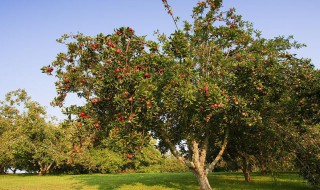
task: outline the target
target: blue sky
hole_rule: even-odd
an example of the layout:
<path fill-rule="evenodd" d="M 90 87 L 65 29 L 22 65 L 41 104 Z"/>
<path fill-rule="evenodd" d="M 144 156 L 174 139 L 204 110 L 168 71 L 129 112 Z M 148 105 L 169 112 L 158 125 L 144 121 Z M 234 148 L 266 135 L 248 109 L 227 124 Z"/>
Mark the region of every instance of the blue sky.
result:
<path fill-rule="evenodd" d="M 40 68 L 51 63 L 58 52 L 64 51 L 65 47 L 59 44 L 55 40 L 65 33 L 75 33 L 80 32 L 90 36 L 100 33 L 110 34 L 116 28 L 123 26 L 129 26 L 135 29 L 139 35 L 147 35 L 151 40 L 154 31 L 158 29 L 162 32 L 169 33 L 175 30 L 173 22 L 164 9 L 161 0 L 119 0 L 115 1 L 107 0 L 55 0 L 51 1 L 37 0 L 0 0 L 0 100 L 7 92 L 24 87 L 34 100 L 47 107 L 48 114 L 63 118 L 59 108 L 51 108 L 50 103 L 55 95 L 54 77 L 49 77 L 41 73 Z M 297 51 L 300 57 L 311 58 L 315 67 L 320 68 L 320 37 L 320 11 L 316 10 L 320 7 L 320 0 L 270 0 L 266 1 L 254 0 L 225 0 L 224 7 L 235 7 L 238 14 L 242 14 L 244 19 L 253 22 L 255 28 L 261 31 L 264 37 L 269 38 L 281 35 L 293 35 L 297 41 L 307 44 L 308 47 Z M 173 8 L 175 14 L 183 20 L 190 19 L 192 8 L 198 1 L 194 0 L 167 0 Z"/>

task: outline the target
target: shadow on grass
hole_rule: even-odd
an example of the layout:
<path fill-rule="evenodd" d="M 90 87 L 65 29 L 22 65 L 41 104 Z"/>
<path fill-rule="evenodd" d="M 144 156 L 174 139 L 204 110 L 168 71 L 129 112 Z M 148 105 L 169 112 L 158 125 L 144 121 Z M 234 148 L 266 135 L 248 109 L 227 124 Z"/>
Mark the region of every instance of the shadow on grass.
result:
<path fill-rule="evenodd" d="M 87 186 L 98 186 L 98 190 L 128 189 L 132 190 L 137 189 L 157 189 L 162 190 L 177 189 L 194 190 L 197 186 L 197 181 L 195 177 L 190 173 L 162 173 L 160 174 L 130 174 L 108 175 L 86 175 L 74 176 L 74 180 L 80 181 Z M 82 187 L 78 187 L 77 190 L 82 190 Z"/>
<path fill-rule="evenodd" d="M 0 178 L 0 189 L 12 189 L 12 187 L 31 190 L 36 189 L 46 189 L 50 190 L 56 189 L 63 190 L 67 189 L 84 190 L 102 190 L 106 189 L 133 190 L 175 190 L 173 189 L 193 190 L 198 189 L 197 179 L 190 173 L 163 173 L 161 174 L 129 174 L 107 175 L 96 174 L 90 175 L 51 175 L 39 177 L 33 174 L 11 175 L 5 175 Z M 311 187 L 295 173 L 278 173 L 275 177 L 264 175 L 252 174 L 253 182 L 250 183 L 244 182 L 243 177 L 241 173 L 226 173 L 221 172 L 208 175 L 210 183 L 215 190 L 276 190 L 311 190 Z"/>
<path fill-rule="evenodd" d="M 295 173 L 286 173 L 278 174 L 275 178 L 269 175 L 253 174 L 252 177 L 252 182 L 249 183 L 244 181 L 243 177 L 241 173 L 216 173 L 209 176 L 209 180 L 213 187 L 217 190 L 274 190 L 312 190 L 312 188 L 302 179 Z"/>
<path fill-rule="evenodd" d="M 101 175 L 97 174 L 91 175 L 81 175 L 72 177 L 74 180 L 79 181 L 82 185 L 77 187 L 76 190 L 81 190 L 87 188 L 101 190 L 113 190 L 117 189 L 126 190 L 134 190 L 138 189 L 141 190 L 145 189 L 156 190 L 171 190 L 175 189 L 192 190 L 198 189 L 197 179 L 190 173 L 162 173 L 160 174 L 130 174 L 108 175 Z M 275 181 L 271 176 L 265 176 L 256 174 L 252 176 L 254 181 L 250 183 L 245 182 L 241 174 L 239 173 L 215 173 L 208 176 L 210 183 L 215 190 L 256 190 L 311 190 L 312 188 L 307 185 L 303 180 L 299 178 L 297 174 L 287 174 L 289 175 L 280 174 Z"/>

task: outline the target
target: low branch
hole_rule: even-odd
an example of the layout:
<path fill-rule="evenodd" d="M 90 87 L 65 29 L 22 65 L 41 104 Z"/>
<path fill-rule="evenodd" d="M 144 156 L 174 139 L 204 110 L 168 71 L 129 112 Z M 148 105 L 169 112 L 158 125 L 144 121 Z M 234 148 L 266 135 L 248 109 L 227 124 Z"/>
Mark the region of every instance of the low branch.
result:
<path fill-rule="evenodd" d="M 204 141 L 203 146 L 202 146 L 199 160 L 201 165 L 201 168 L 204 168 L 205 167 L 206 159 L 208 145 L 209 139 L 209 137 L 207 136 Z"/>
<path fill-rule="evenodd" d="M 200 163 L 199 150 L 199 146 L 198 146 L 199 144 L 194 140 L 192 140 L 191 145 L 192 143 L 191 149 L 192 147 L 193 157 L 192 155 L 192 160 L 194 164 L 196 169 L 199 169 L 200 167 Z"/>
<path fill-rule="evenodd" d="M 208 167 L 206 170 L 207 173 L 211 172 L 214 168 L 215 166 L 221 158 L 227 146 L 229 134 L 229 128 L 226 129 L 224 140 L 221 148 L 221 149 L 218 154 L 214 160 Z"/>
<path fill-rule="evenodd" d="M 162 137 L 164 141 L 168 146 L 172 154 L 183 164 L 190 168 L 194 169 L 195 167 L 193 162 L 191 162 L 183 157 L 176 148 L 175 146 L 164 133 L 163 130 L 160 134 Z"/>

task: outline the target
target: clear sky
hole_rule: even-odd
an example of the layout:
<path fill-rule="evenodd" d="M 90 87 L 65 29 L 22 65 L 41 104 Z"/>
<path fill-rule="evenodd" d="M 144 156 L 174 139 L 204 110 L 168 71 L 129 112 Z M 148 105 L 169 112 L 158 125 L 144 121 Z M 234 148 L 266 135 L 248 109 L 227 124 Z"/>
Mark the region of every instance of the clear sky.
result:
<path fill-rule="evenodd" d="M 140 35 L 147 35 L 151 40 L 154 31 L 158 29 L 162 32 L 169 33 L 175 30 L 174 24 L 162 5 L 161 0 L 61 0 L 0 0 L 0 99 L 2 100 L 7 92 L 24 87 L 34 100 L 40 102 L 41 105 L 46 106 L 49 114 L 61 118 L 60 108 L 51 108 L 50 104 L 56 93 L 54 84 L 55 78 L 41 73 L 40 68 L 51 63 L 58 52 L 65 51 L 65 46 L 58 44 L 55 40 L 65 33 L 75 33 L 80 32 L 86 35 L 95 35 L 99 33 L 111 33 L 116 28 L 123 26 L 130 26 Z M 298 42 L 305 43 L 308 47 L 297 52 L 300 57 L 311 58 L 315 67 L 320 68 L 320 20 L 320 0 L 225 0 L 224 7 L 235 7 L 238 14 L 242 14 L 244 19 L 253 22 L 255 28 L 261 31 L 264 37 L 269 38 L 281 35 L 293 35 Z M 174 14 L 183 20 L 190 19 L 192 8 L 198 1 L 194 0 L 167 0 L 174 10 Z"/>

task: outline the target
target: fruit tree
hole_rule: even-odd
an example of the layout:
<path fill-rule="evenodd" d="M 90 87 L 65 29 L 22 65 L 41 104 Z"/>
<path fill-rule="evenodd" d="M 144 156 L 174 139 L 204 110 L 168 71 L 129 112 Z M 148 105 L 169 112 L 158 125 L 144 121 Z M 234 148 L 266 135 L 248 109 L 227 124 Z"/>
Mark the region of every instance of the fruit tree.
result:
<path fill-rule="evenodd" d="M 240 15 L 235 14 L 235 9 L 221 10 L 222 0 L 209 0 L 198 3 L 193 10 L 193 22 L 184 22 L 184 27 L 175 31 L 169 36 L 159 33 L 157 42 L 136 35 L 134 29 L 127 27 L 116 29 L 114 33 L 106 35 L 100 34 L 94 37 L 86 36 L 80 33 L 75 35 L 64 35 L 58 41 L 66 45 L 69 51 L 57 55 L 51 65 L 43 67 L 42 71 L 48 74 L 54 74 L 57 79 L 56 84 L 58 94 L 54 101 L 55 105 L 62 106 L 67 95 L 74 93 L 86 100 L 83 106 L 72 106 L 65 110 L 74 121 L 78 123 L 79 129 L 97 136 L 103 136 L 113 132 L 116 137 L 122 137 L 128 145 L 128 152 L 133 155 L 150 135 L 159 140 L 159 148 L 163 151 L 168 150 L 192 171 L 198 179 L 200 189 L 211 189 L 207 176 L 220 159 L 228 143 L 230 132 L 244 128 L 252 128 L 261 123 L 262 119 L 258 103 L 265 97 L 277 99 L 277 91 L 287 84 L 282 82 L 289 79 L 281 75 L 292 67 L 290 59 L 296 57 L 290 53 L 288 49 L 301 47 L 290 39 L 280 37 L 273 40 L 268 40 L 261 37 L 260 33 L 254 30 L 251 24 L 242 20 Z M 206 159 L 208 147 L 215 147 L 217 153 L 210 159 Z M 166 0 L 162 0 L 169 14 L 173 15 L 172 11 Z"/>

